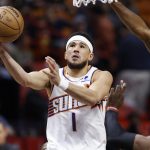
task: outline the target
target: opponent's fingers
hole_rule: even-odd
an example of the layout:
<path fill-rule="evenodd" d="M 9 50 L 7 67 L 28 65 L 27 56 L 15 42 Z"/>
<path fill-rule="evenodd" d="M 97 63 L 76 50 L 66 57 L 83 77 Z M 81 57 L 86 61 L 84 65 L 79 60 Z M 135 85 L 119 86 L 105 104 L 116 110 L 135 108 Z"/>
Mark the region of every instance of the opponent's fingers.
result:
<path fill-rule="evenodd" d="M 123 86 L 124 82 L 125 81 L 121 80 L 120 81 L 121 88 Z"/>
<path fill-rule="evenodd" d="M 121 85 L 116 85 L 115 92 L 116 93 L 120 93 L 121 89 Z"/>
<path fill-rule="evenodd" d="M 109 96 L 105 96 L 104 99 L 104 100 L 108 100 L 109 98 Z"/>
<path fill-rule="evenodd" d="M 126 88 L 126 83 L 122 80 L 120 81 L 121 89 L 122 94 L 125 90 Z"/>
<path fill-rule="evenodd" d="M 110 89 L 109 96 L 107 97 L 109 97 L 114 94 L 114 90 L 115 91 L 113 87 Z"/>
<path fill-rule="evenodd" d="M 125 91 L 126 87 L 126 83 L 123 83 L 122 91 Z"/>

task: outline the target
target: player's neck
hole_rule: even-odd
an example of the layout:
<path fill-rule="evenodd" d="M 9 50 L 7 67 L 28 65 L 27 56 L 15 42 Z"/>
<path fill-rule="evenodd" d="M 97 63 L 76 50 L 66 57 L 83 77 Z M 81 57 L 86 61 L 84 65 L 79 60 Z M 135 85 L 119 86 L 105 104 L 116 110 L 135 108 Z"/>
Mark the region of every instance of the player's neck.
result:
<path fill-rule="evenodd" d="M 67 65 L 65 68 L 65 74 L 66 74 L 72 77 L 78 78 L 83 76 L 86 75 L 91 66 L 89 65 L 85 66 L 84 68 L 80 69 L 70 69 Z"/>

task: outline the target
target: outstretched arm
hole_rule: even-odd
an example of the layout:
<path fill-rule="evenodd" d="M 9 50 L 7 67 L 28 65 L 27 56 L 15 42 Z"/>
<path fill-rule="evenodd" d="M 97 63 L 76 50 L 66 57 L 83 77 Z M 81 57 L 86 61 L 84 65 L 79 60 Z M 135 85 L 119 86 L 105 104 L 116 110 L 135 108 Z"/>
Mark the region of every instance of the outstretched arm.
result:
<path fill-rule="evenodd" d="M 127 26 L 127 28 L 131 31 L 142 40 L 143 40 L 143 41 L 148 49 L 149 53 L 150 51 L 150 30 L 146 24 L 142 19 L 142 18 L 137 15 L 126 7 L 120 2 L 114 2 L 110 4 L 113 9 L 119 17 L 123 23 Z"/>
<path fill-rule="evenodd" d="M 105 125 L 107 137 L 107 150 L 113 150 L 120 149 L 137 150 L 142 150 L 140 149 L 146 150 L 150 150 L 150 137 L 147 137 L 142 135 L 126 132 L 120 125 L 118 119 L 118 111 L 115 110 L 117 110 L 122 106 L 124 97 L 123 96 L 124 91 L 126 86 L 124 82 L 122 80 L 119 86 L 118 84 L 115 89 L 113 88 L 111 89 L 110 94 L 108 98 L 108 104 L 107 102 L 108 109 L 106 113 L 105 121 Z"/>
<path fill-rule="evenodd" d="M 38 90 L 46 88 L 48 84 L 50 84 L 48 76 L 47 77 L 43 71 L 45 71 L 49 72 L 49 69 L 47 68 L 43 70 L 39 71 L 36 71 L 28 73 L 9 55 L 7 51 L 7 48 L 1 45 L 0 46 L 0 57 L 3 63 L 8 71 L 15 80 L 21 85 L 26 87 L 30 87 L 34 89 Z"/>
<path fill-rule="evenodd" d="M 107 150 L 110 150 L 123 149 L 121 148 L 125 149 L 132 150 L 134 146 L 135 134 L 129 133 L 124 130 L 119 123 L 118 118 L 118 111 L 121 106 L 122 106 L 124 97 L 123 96 L 123 95 L 126 85 L 122 80 L 119 86 L 118 84 L 115 89 L 113 88 L 111 88 L 109 97 L 108 98 L 107 106 L 107 110 L 105 118 L 105 125 L 107 137 Z"/>

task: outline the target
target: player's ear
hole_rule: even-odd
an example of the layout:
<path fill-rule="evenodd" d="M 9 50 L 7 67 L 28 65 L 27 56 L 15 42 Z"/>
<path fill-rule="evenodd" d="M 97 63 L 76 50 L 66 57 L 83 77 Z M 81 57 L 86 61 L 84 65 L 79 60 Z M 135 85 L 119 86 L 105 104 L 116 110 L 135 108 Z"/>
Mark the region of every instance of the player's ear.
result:
<path fill-rule="evenodd" d="M 89 54 L 89 59 L 87 60 L 92 61 L 94 57 L 94 54 L 92 53 Z"/>

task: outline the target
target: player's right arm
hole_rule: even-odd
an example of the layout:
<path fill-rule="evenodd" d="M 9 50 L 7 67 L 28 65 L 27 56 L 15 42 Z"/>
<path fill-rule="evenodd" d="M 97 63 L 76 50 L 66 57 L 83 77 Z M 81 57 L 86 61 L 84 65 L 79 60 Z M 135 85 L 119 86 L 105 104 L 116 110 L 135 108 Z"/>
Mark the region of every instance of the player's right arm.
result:
<path fill-rule="evenodd" d="M 45 71 L 49 71 L 49 69 L 47 69 L 47 68 L 40 71 L 35 71 L 28 73 L 10 56 L 6 50 L 6 48 L 1 45 L 0 48 L 0 57 L 6 68 L 11 75 L 17 82 L 23 86 L 32 88 L 38 90 L 44 89 L 47 88 L 48 85 L 50 85 L 49 79 L 47 75 L 44 72 L 43 74 L 43 70 Z"/>
<path fill-rule="evenodd" d="M 150 30 L 146 24 L 142 19 L 142 18 L 137 15 L 133 12 L 131 11 L 120 2 L 115 2 L 111 4 L 111 6 L 116 13 L 124 24 L 127 26 L 130 31 L 131 31 L 142 40 L 143 40 L 143 41 L 148 49 L 149 53 L 150 51 Z"/>

